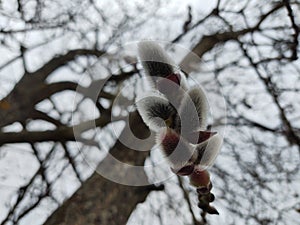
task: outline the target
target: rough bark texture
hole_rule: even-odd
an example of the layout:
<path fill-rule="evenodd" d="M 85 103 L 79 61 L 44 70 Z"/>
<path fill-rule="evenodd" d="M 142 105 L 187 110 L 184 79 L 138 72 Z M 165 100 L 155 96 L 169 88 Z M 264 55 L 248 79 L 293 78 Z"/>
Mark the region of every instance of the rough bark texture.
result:
<path fill-rule="evenodd" d="M 70 199 L 69 199 L 47 220 L 46 225 L 59 225 L 106 224 L 115 225 L 125 224 L 137 204 L 144 201 L 151 190 L 160 189 L 162 188 L 151 185 L 147 186 L 128 186 L 116 183 L 109 180 L 96 173 L 94 173 Z M 124 145 L 118 140 L 110 152 L 112 156 L 129 164 L 139 165 L 142 166 L 150 151 L 138 151 L 131 149 L 127 146 Z M 147 177 L 143 170 L 140 170 L 138 175 L 130 173 L 130 166 L 127 170 L 113 164 L 108 157 L 98 166 L 107 168 L 109 173 L 111 174 L 115 173 L 125 180 L 133 180 L 138 179 L 139 181 L 143 180 L 147 183 Z M 132 132 L 142 139 L 148 137 L 150 133 L 146 126 L 142 122 L 137 112 L 131 113 L 131 122 L 130 126 Z M 121 135 L 125 138 L 131 138 L 125 128 Z M 149 142 L 145 149 L 150 149 L 152 144 Z"/>

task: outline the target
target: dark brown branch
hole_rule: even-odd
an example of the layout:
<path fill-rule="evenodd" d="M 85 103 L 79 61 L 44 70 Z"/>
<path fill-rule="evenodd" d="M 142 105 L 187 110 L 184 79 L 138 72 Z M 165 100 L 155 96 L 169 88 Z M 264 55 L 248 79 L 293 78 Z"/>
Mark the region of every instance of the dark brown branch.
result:
<path fill-rule="evenodd" d="M 293 38 L 293 43 L 291 48 L 292 52 L 291 60 L 297 60 L 298 58 L 297 52 L 297 48 L 299 44 L 298 39 L 300 30 L 295 21 L 295 19 L 293 11 L 291 7 L 290 2 L 289 0 L 283 0 L 284 3 L 288 12 L 288 15 L 291 21 L 292 27 L 294 31 Z"/>
<path fill-rule="evenodd" d="M 92 55 L 98 57 L 102 56 L 105 52 L 99 50 L 93 49 L 75 49 L 67 52 L 66 54 L 55 57 L 46 63 L 39 69 L 33 73 L 33 75 L 38 76 L 40 80 L 44 80 L 53 72 L 58 68 L 64 65 L 73 60 L 77 57 L 79 56 L 83 56 Z"/>
<path fill-rule="evenodd" d="M 73 157 L 70 154 L 67 146 L 65 142 L 61 142 L 63 148 L 65 152 L 65 155 L 69 162 L 77 178 L 82 185 L 83 181 L 80 175 L 80 173 L 77 168 Z"/>
<path fill-rule="evenodd" d="M 0 145 L 11 143 L 19 143 L 30 142 L 35 143 L 35 142 L 56 141 L 74 141 L 75 139 L 74 134 L 73 136 L 72 128 L 66 127 L 62 128 L 59 128 L 55 130 L 41 131 L 29 131 L 13 132 L 1 133 L 0 138 Z"/>
<path fill-rule="evenodd" d="M 8 221 L 13 220 L 13 217 L 14 213 L 25 197 L 25 193 L 26 195 L 28 193 L 30 188 L 33 184 L 36 178 L 40 175 L 43 177 L 44 171 L 45 173 L 45 169 L 44 165 L 39 165 L 41 166 L 39 168 L 34 174 L 26 185 L 20 187 L 18 192 L 18 196 L 16 201 L 11 208 L 8 213 L 6 217 L 1 223 L 1 225 L 3 225 L 7 223 Z M 55 144 L 46 156 L 44 160 L 44 164 L 49 160 L 56 147 L 56 145 Z M 17 220 L 20 218 L 18 217 L 16 220 Z M 45 182 L 48 184 L 48 181 Z"/>
<path fill-rule="evenodd" d="M 84 139 L 80 139 L 80 135 L 81 133 L 94 127 L 103 127 L 107 125 L 110 121 L 110 115 L 109 111 L 102 113 L 100 117 L 94 120 L 87 121 L 71 127 L 66 126 L 60 127 L 54 130 L 42 131 L 28 131 L 14 132 L 0 133 L 0 146 L 4 144 L 11 143 L 24 143 L 29 142 L 33 143 L 37 142 L 56 141 L 76 141 L 74 140 L 81 141 L 85 141 Z M 75 136 L 78 138 L 76 140 Z M 75 130 L 75 134 L 74 133 Z"/>
<path fill-rule="evenodd" d="M 53 124 L 58 127 L 64 125 L 58 120 L 57 120 L 43 112 L 38 110 L 34 110 L 30 116 L 30 118 L 34 119 L 38 119 L 46 121 Z"/>
<path fill-rule="evenodd" d="M 258 65 L 253 62 L 253 60 L 245 48 L 244 48 L 242 43 L 240 43 L 240 46 L 245 56 L 249 61 L 259 78 L 265 86 L 266 90 L 270 95 L 279 111 L 281 120 L 282 121 L 283 129 L 284 134 L 288 142 L 292 143 L 290 144 L 295 144 L 299 146 L 299 151 L 300 149 L 300 138 L 295 132 L 293 127 L 291 123 L 287 117 L 284 109 L 281 105 L 279 101 L 279 98 L 278 93 L 276 90 L 275 85 L 271 80 L 270 76 L 266 77 L 264 77 L 261 73 L 258 68 Z"/>
<path fill-rule="evenodd" d="M 246 122 L 241 122 L 235 118 L 232 118 L 228 117 L 228 122 L 226 124 L 235 126 L 240 125 L 249 127 L 250 126 L 255 127 L 261 130 L 270 132 L 275 133 L 279 132 L 281 131 L 268 127 L 256 122 L 242 116 L 242 120 Z"/>
<path fill-rule="evenodd" d="M 192 17 L 191 8 L 192 10 L 191 6 L 188 6 L 188 17 L 186 21 L 184 23 L 183 27 L 183 31 L 184 33 L 187 32 L 192 21 Z"/>
<path fill-rule="evenodd" d="M 194 54 L 195 54 L 200 58 L 207 52 L 214 48 L 217 44 L 221 44 L 227 41 L 232 40 L 236 40 L 241 36 L 254 31 L 256 30 L 256 27 L 252 28 L 247 28 L 242 30 L 236 31 L 232 31 L 220 33 L 212 34 L 214 35 L 203 36 L 201 40 L 198 43 L 193 49 L 192 52 L 193 54 L 189 54 L 184 58 L 180 64 L 181 69 L 187 73 L 189 73 L 194 70 L 192 65 L 199 62 L 195 62 L 195 58 Z"/>
<path fill-rule="evenodd" d="M 188 205 L 189 210 L 193 221 L 193 225 L 202 225 L 206 224 L 202 221 L 198 221 L 197 218 L 196 218 L 192 208 L 192 204 L 190 199 L 189 196 L 188 192 L 185 188 L 183 184 L 183 178 L 179 176 L 177 176 L 180 188 L 181 188 L 184 196 L 184 198 L 186 201 Z"/>
<path fill-rule="evenodd" d="M 219 0 L 216 7 L 217 8 L 215 8 L 206 16 L 197 22 L 192 26 L 187 27 L 187 29 L 185 29 L 183 33 L 182 33 L 172 40 L 172 43 L 175 43 L 181 40 L 186 34 L 194 29 L 200 25 L 210 17 L 216 14 L 217 11 L 218 13 L 219 2 Z"/>
<path fill-rule="evenodd" d="M 257 23 L 257 24 L 252 27 L 251 27 L 236 31 L 228 31 L 221 33 L 217 33 L 210 35 L 206 35 L 202 37 L 202 38 L 196 45 L 192 50 L 193 54 L 189 54 L 184 58 L 180 64 L 180 68 L 187 73 L 189 73 L 194 70 L 193 65 L 194 63 L 198 63 L 199 62 L 195 62 L 195 57 L 192 55 L 195 54 L 200 58 L 207 52 L 214 48 L 217 44 L 221 44 L 231 40 L 238 40 L 239 37 L 246 34 L 254 32 L 259 30 L 261 24 L 273 13 L 283 7 L 283 3 L 278 3 L 277 5 L 268 12 L 266 14 L 262 15 L 260 19 Z"/>

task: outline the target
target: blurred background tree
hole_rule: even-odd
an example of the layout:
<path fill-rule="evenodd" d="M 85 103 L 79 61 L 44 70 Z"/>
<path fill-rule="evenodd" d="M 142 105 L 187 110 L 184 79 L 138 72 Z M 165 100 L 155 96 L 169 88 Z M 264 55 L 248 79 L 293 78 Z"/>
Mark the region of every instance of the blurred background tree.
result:
<path fill-rule="evenodd" d="M 0 225 L 12 224 L 182 224 L 298 224 L 300 208 L 299 202 L 300 104 L 299 22 L 300 2 L 285 0 L 280 1 L 250 0 L 235 1 L 229 0 L 187 2 L 157 0 L 149 2 L 138 0 L 128 2 L 87 0 L 79 1 L 18 0 L 14 1 L 2 0 L 0 4 L 0 79 L 0 124 L 1 128 L 0 139 Z M 136 112 L 121 104 L 113 106 L 114 100 L 123 87 L 131 87 L 123 97 L 132 101 L 136 92 L 135 80 L 141 75 L 140 65 L 135 63 L 134 55 L 112 49 L 120 49 L 131 41 L 148 39 L 165 41 L 165 48 L 192 78 L 200 82 L 210 96 L 222 94 L 227 106 L 227 116 L 216 113 L 212 126 L 226 128 L 224 147 L 211 170 L 219 216 L 200 216 L 196 194 L 190 189 L 187 180 L 174 176 L 160 185 L 137 187 L 126 186 L 112 182 L 95 173 L 90 164 L 101 166 L 101 160 L 106 157 L 106 152 L 123 161 L 136 165 L 153 164 L 160 156 L 157 150 L 138 152 L 125 146 L 116 137 L 123 134 L 122 128 L 116 136 L 112 125 L 119 121 L 111 121 L 111 113 L 117 106 L 120 121 L 124 117 L 130 116 L 130 127 L 139 138 L 146 138 L 150 133 Z M 201 59 L 200 72 L 195 69 L 190 58 L 172 52 L 169 43 L 179 44 L 192 51 Z M 152 180 L 165 171 L 141 171 L 141 179 Z M 109 78 L 95 100 L 88 92 L 104 83 L 105 75 Z M 114 165 L 110 165 L 112 172 L 122 173 Z M 154 146 L 145 144 L 144 148 L 149 150 Z M 122 170 L 128 179 L 131 175 Z M 210 104 L 218 106 L 218 101 Z M 87 79 L 82 83 L 83 75 Z"/>

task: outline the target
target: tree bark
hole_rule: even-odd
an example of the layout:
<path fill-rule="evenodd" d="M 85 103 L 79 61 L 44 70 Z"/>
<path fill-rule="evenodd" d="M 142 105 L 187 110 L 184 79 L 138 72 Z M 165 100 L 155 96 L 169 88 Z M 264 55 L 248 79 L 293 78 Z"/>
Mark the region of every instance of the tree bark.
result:
<path fill-rule="evenodd" d="M 81 225 L 86 224 L 90 225 L 97 224 L 104 224 L 116 225 L 125 224 L 137 204 L 144 201 L 151 190 L 161 190 L 163 187 L 155 187 L 154 185 L 142 186 L 127 186 L 109 180 L 95 172 L 80 188 L 77 192 L 60 207 L 46 221 L 45 225 Z M 142 166 L 150 151 L 136 151 L 125 145 L 118 140 L 110 151 L 110 155 L 101 162 L 99 166 L 108 170 L 107 173 L 120 175 L 121 182 L 128 181 L 135 182 L 136 178 L 138 182 L 147 183 L 147 177 L 143 169 L 139 170 L 139 174 L 132 174 L 130 167 L 126 169 L 120 167 L 109 159 L 111 156 L 131 165 L 135 165 Z M 131 114 L 130 124 L 121 133 L 122 139 L 125 138 L 130 141 L 130 136 L 127 131 L 129 127 L 135 135 L 142 139 L 146 138 L 150 136 L 150 132 L 136 111 Z M 145 149 L 151 149 L 153 142 L 146 142 Z"/>

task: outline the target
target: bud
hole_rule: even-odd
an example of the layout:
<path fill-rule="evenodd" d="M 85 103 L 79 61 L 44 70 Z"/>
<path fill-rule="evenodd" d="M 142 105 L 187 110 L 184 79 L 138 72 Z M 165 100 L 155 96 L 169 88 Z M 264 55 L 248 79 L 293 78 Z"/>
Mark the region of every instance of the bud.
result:
<path fill-rule="evenodd" d="M 197 167 L 189 177 L 190 179 L 190 184 L 194 186 L 199 188 L 200 187 L 204 187 L 208 188 L 210 183 L 210 176 L 207 170 L 199 170 Z"/>
<path fill-rule="evenodd" d="M 215 197 L 213 193 L 210 193 L 209 196 L 209 202 L 213 202 L 215 199 Z"/>
<path fill-rule="evenodd" d="M 173 130 L 169 128 L 166 129 L 162 129 L 159 133 L 157 137 L 157 143 L 161 145 L 160 146 L 164 154 L 168 159 L 171 165 L 171 168 L 173 172 L 179 175 L 188 175 L 192 173 L 194 169 L 194 166 L 192 162 L 196 160 L 196 156 L 194 153 L 194 148 L 183 138 L 177 133 Z"/>
<path fill-rule="evenodd" d="M 201 195 L 205 195 L 209 193 L 210 191 L 208 187 L 205 186 L 203 187 L 203 186 L 196 189 L 197 193 Z"/>
<path fill-rule="evenodd" d="M 172 172 L 180 176 L 185 176 L 189 175 L 193 173 L 194 169 L 195 168 L 193 164 L 189 164 L 191 165 L 187 165 L 177 170 L 176 170 L 172 168 L 171 169 Z"/>
<path fill-rule="evenodd" d="M 203 218 L 206 213 L 213 214 L 219 214 L 215 208 L 210 206 L 210 202 L 214 202 L 215 196 L 211 193 L 212 185 L 210 181 L 210 176 L 206 168 L 212 165 L 222 145 L 223 139 L 217 132 L 207 131 L 207 121 L 209 110 L 209 105 L 204 90 L 197 86 L 190 89 L 189 90 L 185 75 L 160 46 L 151 41 L 146 41 L 139 44 L 138 49 L 139 53 L 139 57 L 148 79 L 153 88 L 153 92 L 140 99 L 136 102 L 137 108 L 143 120 L 149 128 L 157 133 L 157 142 L 170 163 L 172 172 L 182 176 L 188 175 L 190 180 L 190 184 L 197 188 L 198 198 L 199 202 L 198 206 L 203 209 Z"/>
<path fill-rule="evenodd" d="M 212 206 L 208 206 L 205 211 L 210 214 L 215 214 L 219 215 L 219 213 L 216 208 Z"/>
<path fill-rule="evenodd" d="M 200 201 L 198 204 L 198 207 L 204 210 L 210 206 L 205 202 Z"/>

